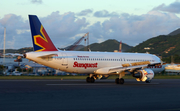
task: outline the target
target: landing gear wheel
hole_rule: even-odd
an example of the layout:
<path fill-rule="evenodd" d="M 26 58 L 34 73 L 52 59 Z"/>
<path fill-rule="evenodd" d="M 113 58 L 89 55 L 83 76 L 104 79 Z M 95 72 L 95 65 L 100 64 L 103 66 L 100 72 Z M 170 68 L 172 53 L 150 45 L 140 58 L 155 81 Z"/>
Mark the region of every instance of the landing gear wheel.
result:
<path fill-rule="evenodd" d="M 90 80 L 91 83 L 94 83 L 95 81 L 94 77 L 91 77 Z"/>
<path fill-rule="evenodd" d="M 122 77 L 121 79 L 117 78 L 115 80 L 116 85 L 117 84 L 124 84 L 124 79 Z"/>
<path fill-rule="evenodd" d="M 115 81 L 116 84 L 119 84 L 119 78 L 116 78 Z"/>
<path fill-rule="evenodd" d="M 87 83 L 94 83 L 95 81 L 94 77 L 89 78 L 91 77 L 87 77 L 86 80 Z"/>
<path fill-rule="evenodd" d="M 124 79 L 122 78 L 120 79 L 119 80 L 119 84 L 124 84 Z"/>
<path fill-rule="evenodd" d="M 147 80 L 144 82 L 149 83 L 151 82 L 151 80 Z"/>
<path fill-rule="evenodd" d="M 90 77 L 87 77 L 86 80 L 87 83 L 91 82 L 90 81 Z"/>

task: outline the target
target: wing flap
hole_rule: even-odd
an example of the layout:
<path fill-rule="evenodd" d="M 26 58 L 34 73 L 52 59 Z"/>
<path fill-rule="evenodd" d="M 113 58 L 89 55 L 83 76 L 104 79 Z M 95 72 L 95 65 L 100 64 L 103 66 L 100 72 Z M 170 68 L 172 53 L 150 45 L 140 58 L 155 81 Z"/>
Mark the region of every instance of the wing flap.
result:
<path fill-rule="evenodd" d="M 133 66 L 125 67 L 121 67 L 123 66 L 119 67 L 109 67 L 101 68 L 93 72 L 96 74 L 120 74 L 122 72 L 127 72 L 125 71 L 131 72 L 135 71 L 133 70 L 143 69 L 147 67 L 149 65 L 148 64 L 144 65 Z"/>
<path fill-rule="evenodd" d="M 136 66 L 122 67 L 113 68 L 109 69 L 108 73 L 110 74 L 114 74 L 114 73 L 118 74 L 125 71 L 132 72 L 135 70 L 142 69 L 146 68 L 148 65 L 138 65 Z"/>
<path fill-rule="evenodd" d="M 139 62 L 129 63 L 123 64 L 120 66 L 115 67 L 111 67 L 101 68 L 95 71 L 93 71 L 97 74 L 120 74 L 122 72 L 127 72 L 125 71 L 131 72 L 135 71 L 133 70 L 143 69 L 149 66 L 147 65 L 150 65 L 150 62 L 148 61 L 141 61 L 143 62 Z"/>

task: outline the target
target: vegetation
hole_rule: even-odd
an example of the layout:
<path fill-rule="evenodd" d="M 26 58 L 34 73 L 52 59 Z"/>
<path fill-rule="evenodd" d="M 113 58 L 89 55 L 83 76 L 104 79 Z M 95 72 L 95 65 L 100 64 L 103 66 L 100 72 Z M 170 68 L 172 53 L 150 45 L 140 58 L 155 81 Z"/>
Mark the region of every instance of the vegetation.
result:
<path fill-rule="evenodd" d="M 0 65 L 0 70 L 3 70 L 4 68 L 4 66 L 2 65 Z"/>
<path fill-rule="evenodd" d="M 119 44 L 121 43 L 116 40 L 110 39 L 108 40 L 107 40 L 101 43 L 94 43 L 90 45 L 91 52 L 92 51 L 102 51 L 105 52 L 103 51 L 110 52 L 114 52 L 114 50 L 119 50 Z M 124 43 L 122 43 L 122 51 L 127 51 L 131 49 L 133 47 L 131 46 L 130 46 Z M 83 49 L 79 49 L 82 51 L 84 51 L 84 48 L 81 48 Z M 87 50 L 87 47 L 86 48 Z"/>
<path fill-rule="evenodd" d="M 180 55 L 176 54 L 168 57 L 166 57 L 161 60 L 167 63 L 172 63 L 170 62 L 180 64 Z"/>
<path fill-rule="evenodd" d="M 145 41 L 134 47 L 130 46 L 126 44 L 122 43 L 122 52 L 133 52 L 144 53 L 149 52 L 150 54 L 154 54 L 161 57 L 164 62 L 170 63 L 171 61 L 171 56 L 173 56 L 175 64 L 176 63 L 180 63 L 180 43 L 179 45 L 180 37 L 180 29 L 177 29 L 179 30 L 173 32 L 168 35 L 162 35 L 155 37 L 149 39 Z M 120 44 L 117 40 L 111 39 L 110 39 L 100 43 L 94 43 L 90 45 L 91 52 L 92 51 L 99 51 L 106 52 L 104 51 L 110 52 L 114 52 L 114 50 L 119 50 L 119 44 Z M 32 51 L 34 49 L 31 47 L 25 47 L 27 48 L 16 49 L 18 50 L 12 49 L 8 49 L 7 48 L 6 53 L 22 53 L 22 54 L 26 52 Z M 84 48 L 80 48 L 82 49 L 79 50 L 84 51 Z M 2 50 L 0 50 L 0 53 L 2 53 Z M 86 50 L 88 48 L 86 47 L 85 47 Z M 84 46 L 81 46 L 79 47 L 83 47 Z"/>
<path fill-rule="evenodd" d="M 24 47 L 26 48 L 14 49 L 6 49 L 6 53 L 18 53 L 22 54 L 28 52 L 33 51 L 33 48 L 31 47 Z M 0 53 L 3 53 L 3 50 L 0 50 Z"/>
<path fill-rule="evenodd" d="M 144 53 L 149 52 L 149 53 L 158 55 L 166 58 L 166 57 L 170 57 L 172 55 L 180 55 L 180 43 L 179 45 L 180 38 L 180 34 L 176 35 L 162 35 L 149 39 L 146 41 L 142 43 L 141 43 L 135 47 L 129 50 L 132 52 L 137 52 Z"/>
<path fill-rule="evenodd" d="M 17 70 L 17 71 L 21 72 L 25 72 L 32 73 L 33 71 L 33 69 L 31 68 L 22 68 L 18 67 Z"/>

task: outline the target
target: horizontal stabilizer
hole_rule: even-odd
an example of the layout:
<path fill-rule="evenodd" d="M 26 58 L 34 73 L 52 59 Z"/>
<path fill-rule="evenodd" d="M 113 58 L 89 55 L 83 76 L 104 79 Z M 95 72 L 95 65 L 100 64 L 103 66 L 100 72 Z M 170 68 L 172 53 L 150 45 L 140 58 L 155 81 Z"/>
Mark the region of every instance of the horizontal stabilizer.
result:
<path fill-rule="evenodd" d="M 53 60 L 51 59 L 55 56 L 59 56 L 56 54 L 51 54 L 47 55 L 40 56 L 37 58 L 40 58 L 47 61 Z"/>

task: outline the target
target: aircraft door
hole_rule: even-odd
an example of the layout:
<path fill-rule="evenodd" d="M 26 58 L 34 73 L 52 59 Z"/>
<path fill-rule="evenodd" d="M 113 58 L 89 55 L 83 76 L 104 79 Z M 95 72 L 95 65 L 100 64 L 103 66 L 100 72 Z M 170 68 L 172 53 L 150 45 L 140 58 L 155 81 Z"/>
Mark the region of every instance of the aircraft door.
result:
<path fill-rule="evenodd" d="M 67 54 L 63 52 L 62 55 L 62 66 L 66 67 L 67 69 L 68 67 L 68 59 Z"/>

